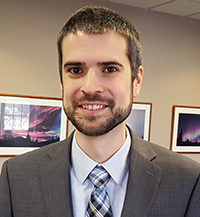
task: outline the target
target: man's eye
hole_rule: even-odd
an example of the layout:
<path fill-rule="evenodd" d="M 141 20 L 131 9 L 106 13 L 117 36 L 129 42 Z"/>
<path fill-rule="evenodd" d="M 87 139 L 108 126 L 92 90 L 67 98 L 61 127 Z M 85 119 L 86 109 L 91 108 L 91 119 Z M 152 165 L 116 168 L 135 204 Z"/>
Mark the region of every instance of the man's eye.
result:
<path fill-rule="evenodd" d="M 104 68 L 104 72 L 111 73 L 118 71 L 116 67 L 109 66 L 111 67 L 107 67 L 105 70 Z"/>
<path fill-rule="evenodd" d="M 78 74 L 82 73 L 82 70 L 80 68 L 74 67 L 69 69 L 66 71 L 71 72 L 69 73 L 76 75 L 74 74 Z"/>

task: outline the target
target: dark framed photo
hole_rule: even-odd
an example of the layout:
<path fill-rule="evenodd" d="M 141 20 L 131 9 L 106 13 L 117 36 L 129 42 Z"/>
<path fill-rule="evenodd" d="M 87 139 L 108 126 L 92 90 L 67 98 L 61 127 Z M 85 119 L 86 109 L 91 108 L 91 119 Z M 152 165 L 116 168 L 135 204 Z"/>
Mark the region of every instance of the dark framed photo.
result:
<path fill-rule="evenodd" d="M 135 102 L 133 104 L 131 113 L 126 122 L 137 135 L 146 140 L 150 140 L 150 134 L 151 116 L 152 105 L 151 103 Z M 74 126 L 67 120 L 67 135 L 69 136 L 72 131 L 74 130 Z"/>
<path fill-rule="evenodd" d="M 61 98 L 38 97 L 17 95 L 10 95 L 0 94 L 0 156 L 13 156 L 21 154 L 38 148 L 49 144 L 66 138 L 66 127 L 67 119 L 64 113 L 62 106 L 62 102 Z"/>
<path fill-rule="evenodd" d="M 180 153 L 196 153 L 200 152 L 200 107 L 181 106 L 175 105 L 173 107 L 172 132 L 171 133 L 171 144 L 170 149 L 173 151 Z"/>

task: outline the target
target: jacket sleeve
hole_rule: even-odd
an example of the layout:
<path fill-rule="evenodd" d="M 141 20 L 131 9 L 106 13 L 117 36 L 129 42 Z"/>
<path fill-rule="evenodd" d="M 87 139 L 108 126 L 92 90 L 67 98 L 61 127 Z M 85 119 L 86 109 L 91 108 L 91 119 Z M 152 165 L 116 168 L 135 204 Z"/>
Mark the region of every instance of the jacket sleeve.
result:
<path fill-rule="evenodd" d="M 186 212 L 185 217 L 199 217 L 200 215 L 200 173 L 196 182 L 190 198 L 190 199 Z"/>
<path fill-rule="evenodd" d="M 5 217 L 13 217 L 12 213 L 12 209 L 11 194 L 9 186 L 9 180 L 7 170 L 7 163 L 6 161 L 3 165 L 2 170 L 0 177 L 0 216 Z"/>

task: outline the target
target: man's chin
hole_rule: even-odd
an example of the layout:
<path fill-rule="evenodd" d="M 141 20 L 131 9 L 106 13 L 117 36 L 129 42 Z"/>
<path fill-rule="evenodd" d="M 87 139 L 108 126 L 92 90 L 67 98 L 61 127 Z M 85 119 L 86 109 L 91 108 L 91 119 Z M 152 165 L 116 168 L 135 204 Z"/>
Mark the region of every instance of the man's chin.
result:
<path fill-rule="evenodd" d="M 90 122 L 90 123 L 86 125 L 84 121 L 84 125 L 79 123 L 80 124 L 74 124 L 75 127 L 78 131 L 87 136 L 95 137 L 104 135 L 106 134 L 115 128 L 121 122 L 110 121 L 111 122 L 97 123 L 95 120 L 94 122 Z"/>
<path fill-rule="evenodd" d="M 69 119 L 77 130 L 83 134 L 89 136 L 95 137 L 104 135 L 111 131 L 112 130 L 126 119 L 130 112 L 132 107 L 132 104 L 127 108 L 129 109 L 119 109 L 112 114 L 104 116 L 79 116 L 78 114 L 70 115 L 68 113 L 68 117 Z"/>
<path fill-rule="evenodd" d="M 105 130 L 101 129 L 103 128 L 99 126 L 96 124 L 92 124 L 91 122 L 90 126 L 86 126 L 86 125 L 84 126 L 80 125 L 76 125 L 75 127 L 78 131 L 87 136 L 100 136 L 106 133 Z"/>
<path fill-rule="evenodd" d="M 87 136 L 92 137 L 97 137 L 102 136 L 108 133 L 110 130 L 107 131 L 103 130 L 98 130 L 100 129 L 95 130 L 93 127 L 93 129 L 89 129 L 85 130 L 86 129 L 80 129 L 76 128 L 78 131 Z"/>

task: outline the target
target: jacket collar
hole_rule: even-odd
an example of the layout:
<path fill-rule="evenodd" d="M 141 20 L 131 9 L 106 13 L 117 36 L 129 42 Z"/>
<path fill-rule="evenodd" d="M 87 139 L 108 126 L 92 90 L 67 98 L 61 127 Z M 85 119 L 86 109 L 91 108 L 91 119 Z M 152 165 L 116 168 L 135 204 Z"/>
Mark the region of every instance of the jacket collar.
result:
<path fill-rule="evenodd" d="M 143 217 L 147 216 L 150 210 L 159 184 L 161 179 L 162 169 L 153 163 L 153 162 L 156 157 L 156 153 L 147 142 L 143 140 L 136 135 L 130 130 L 132 139 L 132 144 L 130 152 L 129 172 L 129 176 L 127 185 L 127 189 L 124 204 L 121 217 L 143 216 Z"/>
<path fill-rule="evenodd" d="M 57 143 L 57 144 L 52 145 L 48 151 L 47 156 L 47 160 L 46 158 L 40 167 L 41 175 L 42 190 L 44 195 L 44 199 L 48 217 L 54 217 L 73 216 L 72 207 L 70 184 L 70 173 L 71 165 L 70 158 L 71 146 L 72 134 L 68 139 Z"/>

